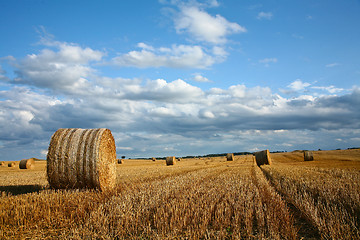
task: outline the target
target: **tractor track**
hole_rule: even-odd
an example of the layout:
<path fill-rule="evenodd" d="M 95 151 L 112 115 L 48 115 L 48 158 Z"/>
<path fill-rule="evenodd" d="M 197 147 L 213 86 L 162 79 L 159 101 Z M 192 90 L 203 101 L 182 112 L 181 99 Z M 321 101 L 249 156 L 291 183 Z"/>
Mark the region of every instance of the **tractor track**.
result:
<path fill-rule="evenodd" d="M 294 205 L 292 200 L 290 196 L 289 196 L 285 193 L 279 190 L 274 186 L 272 177 L 265 170 L 260 167 L 261 171 L 265 177 L 271 187 L 279 194 L 286 204 L 290 212 L 293 217 L 295 227 L 299 228 L 298 229 L 298 235 L 300 239 L 306 239 L 310 240 L 315 239 L 321 239 L 321 236 L 316 226 L 315 227 L 311 220 L 307 215 Z"/>

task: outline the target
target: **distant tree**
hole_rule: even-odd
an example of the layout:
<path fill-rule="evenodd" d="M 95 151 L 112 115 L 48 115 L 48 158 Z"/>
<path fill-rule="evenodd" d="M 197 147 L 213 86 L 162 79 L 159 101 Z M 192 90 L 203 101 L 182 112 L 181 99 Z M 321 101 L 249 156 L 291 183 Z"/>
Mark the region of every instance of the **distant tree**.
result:
<path fill-rule="evenodd" d="M 123 159 L 125 159 L 125 156 L 120 157 Z"/>

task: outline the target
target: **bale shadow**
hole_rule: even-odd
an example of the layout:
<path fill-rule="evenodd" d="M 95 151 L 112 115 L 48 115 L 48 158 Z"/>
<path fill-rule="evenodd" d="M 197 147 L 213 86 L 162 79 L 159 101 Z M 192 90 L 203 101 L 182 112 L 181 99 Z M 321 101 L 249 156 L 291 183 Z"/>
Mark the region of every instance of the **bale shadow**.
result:
<path fill-rule="evenodd" d="M 16 195 L 25 194 L 30 193 L 39 192 L 42 190 L 44 190 L 44 186 L 40 185 L 17 185 L 15 186 L 0 186 L 0 192 L 11 193 L 9 194 Z"/>

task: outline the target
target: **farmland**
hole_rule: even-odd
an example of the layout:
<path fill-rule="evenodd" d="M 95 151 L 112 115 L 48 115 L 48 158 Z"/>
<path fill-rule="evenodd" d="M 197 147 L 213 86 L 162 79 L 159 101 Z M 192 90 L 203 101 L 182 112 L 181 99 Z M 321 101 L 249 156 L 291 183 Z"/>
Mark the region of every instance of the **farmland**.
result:
<path fill-rule="evenodd" d="M 252 155 L 235 155 L 234 161 L 227 161 L 225 157 L 184 158 L 174 166 L 166 166 L 165 160 L 124 160 L 124 164 L 117 164 L 117 188 L 112 192 L 104 193 L 93 190 L 57 190 L 49 189 L 46 174 L 46 161 L 36 161 L 34 169 L 27 170 L 19 169 L 18 165 L 12 168 L 5 166 L 0 167 L 0 239 L 7 239 L 147 239 L 360 239 L 360 149 L 324 151 L 314 151 L 314 161 L 305 162 L 301 152 L 281 153 L 271 154 L 272 164 L 259 167 L 255 164 Z"/>

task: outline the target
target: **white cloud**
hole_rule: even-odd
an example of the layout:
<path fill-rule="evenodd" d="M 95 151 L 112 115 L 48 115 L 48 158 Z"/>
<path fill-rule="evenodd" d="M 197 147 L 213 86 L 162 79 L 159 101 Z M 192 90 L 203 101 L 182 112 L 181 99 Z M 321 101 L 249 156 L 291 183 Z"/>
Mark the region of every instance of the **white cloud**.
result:
<path fill-rule="evenodd" d="M 207 110 L 202 110 L 199 112 L 199 116 L 202 118 L 212 119 L 216 117 L 215 116 L 211 111 Z"/>
<path fill-rule="evenodd" d="M 287 86 L 289 88 L 294 91 L 299 91 L 303 90 L 311 85 L 311 84 L 306 82 L 302 82 L 301 79 L 298 79 L 296 80 Z"/>
<path fill-rule="evenodd" d="M 104 127 L 111 129 L 117 140 L 118 154 L 126 153 L 135 156 L 163 156 L 169 154 L 204 154 L 255 149 L 266 146 L 290 148 L 308 149 L 316 144 L 316 148 L 332 147 L 333 142 L 327 140 L 342 137 L 355 145 L 359 134 L 360 90 L 356 87 L 350 92 L 338 96 L 325 93 L 320 95 L 310 90 L 324 90 L 332 94 L 344 90 L 333 86 L 326 87 L 316 86 L 298 79 L 287 86 L 289 91 L 300 93 L 298 96 L 287 98 L 272 92 L 269 87 L 248 87 L 244 84 L 233 85 L 226 88 L 215 88 L 205 91 L 180 79 L 172 81 L 161 79 L 148 80 L 101 76 L 92 68 L 91 63 L 101 61 L 104 53 L 72 44 L 55 42 L 52 47 L 26 57 L 19 61 L 13 60 L 13 70 L 18 73 L 18 81 L 26 87 L 18 87 L 15 80 L 5 81 L 6 90 L 0 90 L 0 154 L 4 159 L 32 157 L 47 148 L 51 136 L 58 128 L 67 127 L 95 128 Z M 149 62 L 166 58 L 162 63 L 165 66 L 181 66 L 180 62 L 193 55 L 197 51 L 196 46 L 173 45 L 169 48 L 157 48 L 144 43 L 139 43 L 139 57 L 147 57 L 142 52 L 151 53 L 153 59 L 148 58 Z M 211 48 L 212 55 L 199 47 L 202 53 L 212 59 L 226 54 L 223 48 Z M 210 66 L 204 63 L 204 56 L 193 61 L 192 66 Z M 265 64 L 276 63 L 277 58 L 266 58 L 258 62 Z M 196 73 L 193 80 L 208 81 L 202 74 Z M 48 90 L 43 88 L 53 89 L 51 97 Z M 8 78 L 7 73 L 2 71 L 4 78 Z M 301 91 L 307 92 L 305 96 Z"/>
<path fill-rule="evenodd" d="M 143 49 L 140 51 L 132 51 L 128 53 L 113 58 L 111 64 L 117 65 L 117 66 L 145 68 L 150 67 L 159 67 L 182 68 L 206 68 L 212 65 L 217 61 L 214 56 L 210 55 L 204 51 L 203 47 L 199 46 L 181 45 L 172 45 L 171 48 L 167 48 L 163 47 L 159 48 L 155 48 L 151 46 L 141 43 L 137 45 Z"/>
<path fill-rule="evenodd" d="M 46 48 L 41 50 L 39 54 L 31 54 L 20 60 L 13 63 L 17 68 L 16 74 L 17 72 L 18 77 L 14 79 L 14 83 L 33 85 L 39 87 L 65 91 L 70 91 L 74 88 L 81 87 L 87 87 L 88 83 L 86 78 L 91 75 L 94 71 L 89 64 L 93 61 L 99 61 L 103 57 L 104 53 L 87 48 L 82 48 L 76 45 L 64 43 L 56 43 L 55 45 L 56 51 Z"/>
<path fill-rule="evenodd" d="M 259 60 L 259 63 L 263 63 L 265 67 L 269 67 L 270 63 L 277 63 L 278 59 L 276 58 L 267 58 Z"/>
<path fill-rule="evenodd" d="M 325 86 L 327 87 L 321 86 L 314 86 L 311 88 L 315 89 L 327 91 L 332 94 L 340 92 L 345 90 L 342 88 L 336 88 L 336 87 L 332 85 L 330 86 Z"/>
<path fill-rule="evenodd" d="M 260 12 L 259 14 L 258 12 L 257 19 L 262 20 L 262 19 L 271 20 L 273 16 L 274 15 L 270 12 Z"/>
<path fill-rule="evenodd" d="M 194 74 L 193 80 L 199 82 L 210 82 L 210 81 L 209 79 L 205 77 L 200 74 Z"/>
<path fill-rule="evenodd" d="M 5 144 L 5 149 L 9 152 L 8 146 L 21 150 L 15 151 L 25 157 L 32 148 L 38 153 L 45 148 L 52 133 L 60 127 L 77 127 L 88 128 L 105 127 L 110 128 L 115 136 L 123 136 L 117 138 L 118 153 L 122 153 L 158 156 L 169 154 L 165 149 L 175 149 L 180 154 L 222 152 L 230 146 L 242 150 L 247 150 L 271 143 L 272 147 L 285 147 L 308 148 L 320 139 L 336 139 L 336 133 L 325 132 L 326 129 L 333 131 L 342 131 L 342 138 L 353 138 L 357 136 L 345 129 L 360 129 L 358 121 L 360 91 L 356 87 L 351 94 L 340 96 L 318 96 L 304 95 L 294 98 L 284 98 L 271 92 L 270 88 L 257 87 L 249 88 L 244 85 L 234 85 L 227 89 L 215 88 L 208 91 L 204 91 L 179 79 L 171 82 L 162 79 L 152 80 L 145 83 L 136 79 L 116 79 L 106 78 L 103 80 L 99 79 L 96 86 L 92 85 L 87 96 L 83 95 L 76 101 L 67 96 L 57 97 L 49 97 L 41 93 L 36 93 L 26 88 L 15 87 L 8 91 L 0 91 L 0 127 L 0 141 Z M 290 86 L 297 90 L 306 88 L 307 84 L 298 79 Z M 103 88 L 101 94 L 93 95 L 97 87 Z M 2 156 L 7 153 L 0 149 Z M 197 143 L 190 146 L 189 142 Z M 297 137 L 295 141 L 294 133 Z"/>
<path fill-rule="evenodd" d="M 213 44 L 221 44 L 226 43 L 228 35 L 235 33 L 242 33 L 247 31 L 245 27 L 243 27 L 236 23 L 230 22 L 220 15 L 213 16 L 195 6 L 181 6 L 179 16 L 175 20 L 175 28 L 178 33 L 188 32 L 192 36 L 198 41 L 207 42 Z"/>
<path fill-rule="evenodd" d="M 9 79 L 6 75 L 6 72 L 2 67 L 0 64 L 0 81 L 4 81 L 5 82 L 9 81 Z"/>
<path fill-rule="evenodd" d="M 328 67 L 326 68 L 330 68 L 335 67 L 341 65 L 338 63 L 331 63 L 324 66 Z"/>
<path fill-rule="evenodd" d="M 217 0 L 209 0 L 209 5 L 212 7 L 218 7 L 220 5 Z"/>

